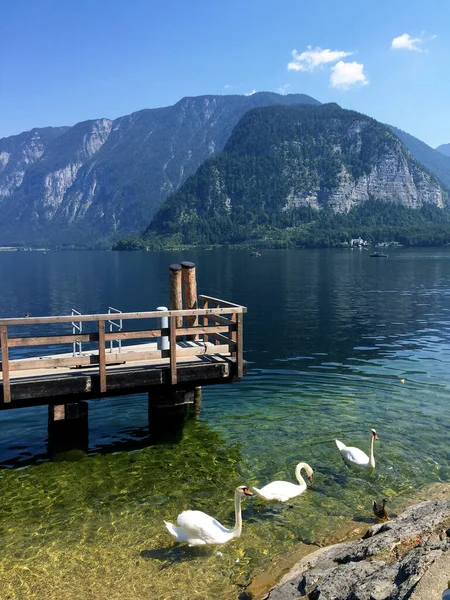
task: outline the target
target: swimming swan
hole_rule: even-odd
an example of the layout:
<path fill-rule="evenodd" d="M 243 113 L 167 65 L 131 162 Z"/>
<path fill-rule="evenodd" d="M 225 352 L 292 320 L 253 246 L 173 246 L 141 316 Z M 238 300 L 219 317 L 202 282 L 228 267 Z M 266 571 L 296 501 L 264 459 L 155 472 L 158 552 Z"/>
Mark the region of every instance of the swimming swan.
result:
<path fill-rule="evenodd" d="M 189 546 L 195 546 L 211 544 L 221 544 L 240 537 L 242 530 L 241 501 L 244 496 L 253 496 L 252 492 L 245 486 L 238 486 L 235 491 L 235 526 L 232 530 L 224 527 L 214 518 L 201 511 L 186 510 L 178 515 L 177 519 L 178 527 L 169 522 L 164 522 L 171 536 L 178 542 L 187 542 Z"/>
<path fill-rule="evenodd" d="M 361 450 L 355 447 L 348 447 L 337 439 L 335 441 L 340 452 L 344 459 L 349 463 L 371 468 L 375 468 L 375 463 L 373 447 L 374 447 L 374 440 L 379 439 L 375 430 L 376 429 L 371 429 L 370 453 L 370 457 Z"/>
<path fill-rule="evenodd" d="M 307 489 L 307 485 L 301 475 L 302 468 L 306 471 L 309 481 L 312 482 L 313 476 L 313 470 L 307 463 L 301 462 L 296 466 L 295 475 L 299 483 L 299 485 L 284 481 L 275 481 L 268 484 L 261 489 L 253 487 L 253 489 L 259 497 L 267 501 L 279 501 L 284 502 L 301 494 Z"/>

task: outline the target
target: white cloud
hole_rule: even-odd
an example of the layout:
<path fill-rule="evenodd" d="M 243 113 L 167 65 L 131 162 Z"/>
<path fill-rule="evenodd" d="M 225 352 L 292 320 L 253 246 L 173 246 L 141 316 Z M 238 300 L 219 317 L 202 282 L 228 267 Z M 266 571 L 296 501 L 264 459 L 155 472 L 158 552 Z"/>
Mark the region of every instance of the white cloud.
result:
<path fill-rule="evenodd" d="M 285 95 L 288 93 L 288 89 L 290 86 L 290 84 L 283 84 L 285 85 L 281 85 L 275 92 L 281 95 Z"/>
<path fill-rule="evenodd" d="M 288 70 L 301 71 L 313 71 L 322 65 L 335 62 L 352 54 L 352 52 L 341 51 L 337 50 L 333 51 L 329 49 L 313 48 L 309 45 L 307 49 L 299 55 L 295 49 L 291 52 L 293 59 L 288 65 Z"/>
<path fill-rule="evenodd" d="M 356 84 L 366 85 L 369 83 L 364 71 L 364 66 L 362 63 L 354 62 L 348 62 L 340 61 L 331 68 L 330 85 L 335 88 L 345 90 Z"/>
<path fill-rule="evenodd" d="M 247 96 L 250 96 L 258 92 L 257 91 L 257 90 L 254 89 L 250 92 L 248 92 L 243 95 Z"/>
<path fill-rule="evenodd" d="M 391 45 L 391 49 L 403 49 L 411 51 L 422 52 L 423 39 L 419 37 L 415 38 L 411 37 L 408 33 L 405 33 L 393 39 Z"/>
<path fill-rule="evenodd" d="M 231 89 L 233 86 L 230 84 L 225 84 L 224 87 L 224 89 Z"/>

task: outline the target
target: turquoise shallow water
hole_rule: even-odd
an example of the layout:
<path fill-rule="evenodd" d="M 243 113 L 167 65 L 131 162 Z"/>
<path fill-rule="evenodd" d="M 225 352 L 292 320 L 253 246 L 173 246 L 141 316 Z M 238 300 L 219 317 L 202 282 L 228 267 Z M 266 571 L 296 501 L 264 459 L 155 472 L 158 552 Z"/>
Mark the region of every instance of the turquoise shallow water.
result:
<path fill-rule="evenodd" d="M 148 437 L 146 397 L 141 396 L 90 402 L 89 454 L 77 452 L 51 457 L 46 453 L 46 409 L 23 410 L 0 414 L 0 485 L 2 496 L 0 511 L 0 597 L 18 598 L 233 598 L 276 556 L 303 543 L 323 543 L 350 520 L 360 524 L 370 520 L 371 498 L 387 495 L 394 507 L 430 483 L 450 480 L 450 458 L 448 449 L 450 365 L 450 250 L 408 250 L 393 251 L 387 260 L 370 259 L 365 251 L 273 251 L 256 260 L 244 252 L 200 252 L 181 257 L 175 254 L 57 253 L 0 254 L 1 277 L 0 314 L 5 316 L 67 313 L 71 307 L 101 313 L 108 304 L 127 310 L 142 310 L 167 302 L 168 263 L 189 258 L 199 266 L 199 291 L 248 305 L 244 336 L 249 372 L 240 384 L 205 388 L 201 423 L 188 422 L 182 441 L 153 445 Z M 174 546 L 161 520 L 173 520 L 185 507 L 202 509 L 229 525 L 233 524 L 233 489 L 237 484 L 260 485 L 275 479 L 293 480 L 295 465 L 301 460 L 310 463 L 315 472 L 314 486 L 290 505 L 268 505 L 257 499 L 245 500 L 243 537 L 219 549 L 190 549 Z M 346 468 L 334 444 L 335 437 L 368 451 L 370 427 L 376 427 L 380 439 L 375 446 L 376 469 L 373 473 Z"/>

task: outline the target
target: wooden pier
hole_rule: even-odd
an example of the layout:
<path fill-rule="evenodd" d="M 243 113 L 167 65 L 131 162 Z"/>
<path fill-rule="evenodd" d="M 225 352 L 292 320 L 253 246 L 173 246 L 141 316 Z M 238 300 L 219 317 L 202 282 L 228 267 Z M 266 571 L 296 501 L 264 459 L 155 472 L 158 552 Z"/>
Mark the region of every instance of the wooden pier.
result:
<path fill-rule="evenodd" d="M 142 312 L 90 314 L 0 319 L 0 411 L 49 404 L 49 429 L 56 423 L 87 418 L 87 400 L 98 398 L 147 392 L 149 400 L 149 415 L 173 414 L 174 410 L 193 403 L 200 386 L 238 382 L 247 370 L 243 356 L 243 317 L 247 307 L 208 296 L 195 297 L 190 303 L 196 308 Z M 115 331 L 111 325 L 113 319 L 120 322 L 120 329 Z M 179 265 L 172 273 L 176 281 Z M 73 327 L 73 333 L 66 333 L 68 327 Z M 20 334 L 25 327 L 28 335 Z M 34 328 L 36 335 L 29 335 Z"/>
<path fill-rule="evenodd" d="M 230 383 L 241 378 L 244 373 L 242 322 L 246 307 L 206 296 L 199 296 L 202 308 L 190 310 L 176 310 L 124 313 L 118 315 L 122 321 L 140 322 L 151 319 L 168 318 L 168 328 L 144 326 L 137 329 L 117 332 L 106 332 L 105 323 L 111 320 L 112 314 L 71 315 L 47 317 L 0 319 L 0 341 L 1 353 L 0 374 L 0 410 L 64 401 L 82 400 L 104 396 L 132 394 L 154 386 L 206 385 L 210 383 Z M 14 333 L 21 327 L 70 325 L 73 321 L 95 324 L 97 331 L 88 333 L 29 336 L 19 336 Z M 75 343 L 95 344 L 96 348 L 79 352 L 54 353 L 55 346 L 69 346 Z M 40 347 L 40 352 L 33 357 L 13 358 L 9 356 L 11 348 Z M 177 327 L 177 318 L 194 317 L 197 325 Z M 155 339 L 169 338 L 168 350 L 159 349 Z M 134 344 L 107 348 L 107 344 L 121 340 Z"/>

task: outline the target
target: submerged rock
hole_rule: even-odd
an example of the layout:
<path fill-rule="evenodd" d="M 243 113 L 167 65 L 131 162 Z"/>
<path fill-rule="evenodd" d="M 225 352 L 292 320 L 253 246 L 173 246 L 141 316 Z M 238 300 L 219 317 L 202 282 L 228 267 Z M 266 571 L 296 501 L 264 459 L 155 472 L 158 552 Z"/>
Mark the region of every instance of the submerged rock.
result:
<path fill-rule="evenodd" d="M 450 562 L 450 542 L 448 531 L 450 516 L 450 499 L 441 499 L 422 503 L 406 509 L 397 519 L 371 527 L 361 539 L 330 546 L 307 556 L 290 571 L 279 584 L 272 588 L 266 597 L 269 600 L 292 600 L 300 598 L 311 600 L 401 600 L 405 598 L 414 599 L 414 590 L 424 574 L 439 559 L 446 556 Z M 427 600 L 433 600 L 434 596 L 430 594 Z"/>

